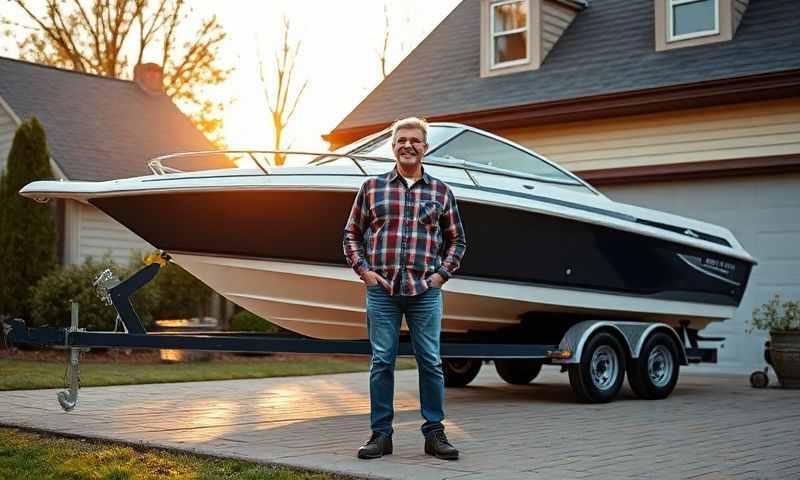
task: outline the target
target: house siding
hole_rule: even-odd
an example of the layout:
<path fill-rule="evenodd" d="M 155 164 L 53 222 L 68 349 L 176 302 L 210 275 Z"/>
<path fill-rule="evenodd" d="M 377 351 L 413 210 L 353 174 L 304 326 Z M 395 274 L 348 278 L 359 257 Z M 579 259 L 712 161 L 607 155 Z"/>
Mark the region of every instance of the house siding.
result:
<path fill-rule="evenodd" d="M 80 264 L 90 257 L 97 259 L 109 254 L 114 262 L 121 265 L 129 264 L 133 254 L 137 252 L 143 253 L 154 250 L 152 246 L 104 213 L 92 206 L 71 201 L 67 205 L 65 214 L 66 218 L 65 239 L 65 264 Z"/>
<path fill-rule="evenodd" d="M 8 155 L 10 151 L 13 140 L 17 127 L 16 120 L 0 105 L 0 173 L 4 171 Z"/>
<path fill-rule="evenodd" d="M 747 103 L 689 110 L 514 129 L 502 129 L 494 132 L 534 150 L 574 172 L 589 170 L 706 161 L 793 154 L 800 154 L 800 99 L 770 101 Z"/>
<path fill-rule="evenodd" d="M 550 1 L 544 1 L 542 4 L 542 53 L 541 57 L 543 61 L 577 14 L 577 11 L 562 7 Z"/>
<path fill-rule="evenodd" d="M 750 0 L 734 0 L 733 8 L 734 10 L 734 32 L 737 30 L 746 11 Z"/>

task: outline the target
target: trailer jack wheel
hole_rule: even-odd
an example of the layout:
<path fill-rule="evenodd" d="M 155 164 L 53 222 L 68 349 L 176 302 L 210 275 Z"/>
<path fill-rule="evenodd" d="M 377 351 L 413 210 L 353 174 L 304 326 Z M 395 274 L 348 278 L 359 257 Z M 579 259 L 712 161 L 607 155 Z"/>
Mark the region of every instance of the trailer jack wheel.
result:
<path fill-rule="evenodd" d="M 763 371 L 759 370 L 753 372 L 750 377 L 750 383 L 753 388 L 765 388 L 769 385 L 768 368 L 767 366 Z"/>

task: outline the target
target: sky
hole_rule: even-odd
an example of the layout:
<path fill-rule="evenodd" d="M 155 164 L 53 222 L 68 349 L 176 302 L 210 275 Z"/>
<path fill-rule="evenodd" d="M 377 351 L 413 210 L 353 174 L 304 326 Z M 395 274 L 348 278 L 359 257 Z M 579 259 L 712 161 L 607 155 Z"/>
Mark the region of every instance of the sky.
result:
<path fill-rule="evenodd" d="M 281 41 L 283 15 L 290 19 L 290 43 L 302 41 L 295 73 L 297 87 L 308 78 L 308 84 L 290 124 L 284 132 L 284 148 L 311 151 L 325 151 L 328 146 L 320 137 L 335 127 L 381 80 L 379 52 L 382 47 L 385 24 L 384 7 L 389 11 L 390 31 L 388 63 L 392 69 L 453 10 L 460 0 L 269 0 L 236 0 L 223 2 L 219 0 L 193 0 L 191 4 L 195 18 L 216 14 L 227 33 L 227 38 L 221 52 L 221 62 L 235 69 L 224 85 L 207 91 L 212 97 L 227 102 L 224 117 L 224 140 L 230 149 L 270 149 L 274 146 L 272 123 L 258 75 L 258 51 L 268 66 L 273 66 L 275 52 Z M 0 38 L 0 55 L 16 57 L 15 38 Z M 18 20 L 24 22 L 24 17 L 19 15 Z"/>
<path fill-rule="evenodd" d="M 271 148 L 273 141 L 271 122 L 258 77 L 257 49 L 269 66 L 273 63 L 274 53 L 280 42 L 282 14 L 290 19 L 290 41 L 302 41 L 295 74 L 298 86 L 307 78 L 309 82 L 285 135 L 284 148 L 315 151 L 328 148 L 320 135 L 333 129 L 381 80 L 379 58 L 385 27 L 384 4 L 390 15 L 389 67 L 394 67 L 443 20 L 460 0 L 399 0 L 384 2 L 379 0 L 295 1 L 240 1 L 241 8 L 216 10 L 229 35 L 227 58 L 235 58 L 237 68 L 225 89 L 238 98 L 229 106 L 225 116 L 225 137 L 230 147 Z"/>

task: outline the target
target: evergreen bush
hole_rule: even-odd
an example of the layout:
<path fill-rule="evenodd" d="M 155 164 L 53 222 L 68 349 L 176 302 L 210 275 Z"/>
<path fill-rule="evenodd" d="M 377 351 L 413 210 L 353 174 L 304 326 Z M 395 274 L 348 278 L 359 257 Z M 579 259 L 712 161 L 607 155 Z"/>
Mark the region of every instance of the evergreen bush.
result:
<path fill-rule="evenodd" d="M 54 178 L 49 163 L 49 154 L 45 134 L 40 123 L 35 117 L 20 125 L 15 134 L 1 182 L 0 195 L 0 313 L 27 318 L 31 318 L 31 288 L 57 266 L 56 239 L 54 213 L 51 205 L 40 204 L 18 195 L 18 191 L 32 181 Z"/>
<path fill-rule="evenodd" d="M 70 326 L 70 302 L 74 301 L 79 303 L 80 327 L 90 330 L 107 331 L 115 329 L 116 312 L 113 306 L 108 306 L 98 299 L 92 286 L 94 280 L 105 268 L 110 268 L 118 280 L 124 280 L 139 270 L 138 264 L 125 268 L 114 263 L 109 256 L 105 256 L 99 262 L 90 257 L 81 265 L 70 265 L 54 271 L 40 280 L 32 290 L 32 314 L 30 325 L 35 326 Z M 152 329 L 154 313 L 158 304 L 159 291 L 152 282 L 133 295 L 132 302 L 146 329 Z"/>

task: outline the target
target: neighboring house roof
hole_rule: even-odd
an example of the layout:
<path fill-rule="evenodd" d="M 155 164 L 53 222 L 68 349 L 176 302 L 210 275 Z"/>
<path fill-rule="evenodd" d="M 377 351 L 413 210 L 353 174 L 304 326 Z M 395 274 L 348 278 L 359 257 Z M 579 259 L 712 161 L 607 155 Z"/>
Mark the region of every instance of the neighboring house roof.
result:
<path fill-rule="evenodd" d="M 331 139 L 365 133 L 368 128 L 377 129 L 403 116 L 420 115 L 436 120 L 458 120 L 458 114 L 516 108 L 525 105 L 547 105 L 572 99 L 608 97 L 623 92 L 643 91 L 716 80 L 751 76 L 800 69 L 800 21 L 795 0 L 752 0 L 732 41 L 664 51 L 655 51 L 654 0 L 592 0 L 587 8 L 580 12 L 552 49 L 538 70 L 480 78 L 480 0 L 464 0 L 393 72 L 325 138 Z M 791 87 L 798 93 L 796 77 Z"/>
<path fill-rule="evenodd" d="M 36 115 L 44 127 L 51 156 L 69 180 L 106 180 L 150 174 L 146 160 L 159 155 L 179 151 L 213 150 L 213 146 L 180 111 L 167 95 L 145 91 L 134 82 L 87 74 L 6 58 L 0 56 L 0 96 L 21 121 Z"/>

